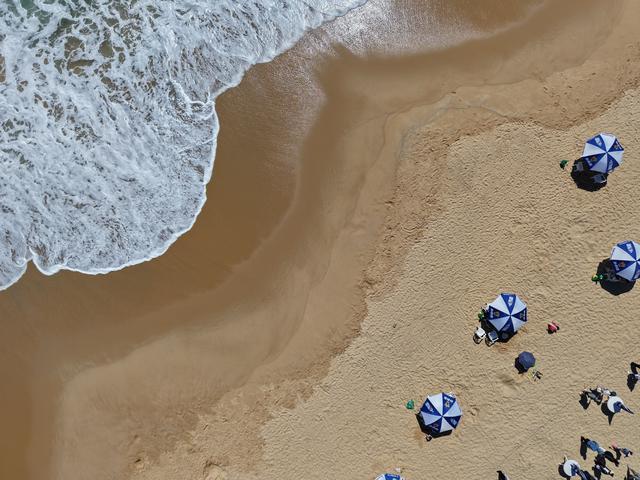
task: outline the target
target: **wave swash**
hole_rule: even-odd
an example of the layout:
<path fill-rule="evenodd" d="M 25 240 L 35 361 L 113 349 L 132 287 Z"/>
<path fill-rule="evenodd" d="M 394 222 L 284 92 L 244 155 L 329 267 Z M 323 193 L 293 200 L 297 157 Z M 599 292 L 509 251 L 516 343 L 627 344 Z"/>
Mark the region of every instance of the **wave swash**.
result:
<path fill-rule="evenodd" d="M 237 84 L 249 66 L 269 60 L 292 45 L 305 31 L 363 4 L 365 0 L 231 0 L 175 2 L 168 0 L 97 1 L 59 0 L 50 3 L 12 0 L 0 3 L 0 275 L 0 290 L 20 279 L 30 259 L 46 275 L 65 269 L 94 274 L 109 272 L 159 256 L 182 234 L 190 229 L 205 201 L 205 187 L 211 176 L 218 128 L 214 99 L 223 91 Z"/>

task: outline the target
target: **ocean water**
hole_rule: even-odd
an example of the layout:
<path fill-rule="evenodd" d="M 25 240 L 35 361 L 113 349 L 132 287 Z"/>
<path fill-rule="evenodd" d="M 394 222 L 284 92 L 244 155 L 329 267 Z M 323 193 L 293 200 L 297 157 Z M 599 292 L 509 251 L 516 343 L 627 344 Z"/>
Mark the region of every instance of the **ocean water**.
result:
<path fill-rule="evenodd" d="M 159 256 L 182 234 L 191 228 L 205 201 L 205 188 L 212 174 L 218 128 L 214 101 L 219 94 L 238 83 L 244 72 L 254 64 L 268 61 L 294 44 L 305 31 L 363 4 L 367 0 L 42 0 L 0 0 L 0 244 L 0 290 L 19 280 L 30 260 L 46 275 L 65 269 L 94 274 L 112 271 Z"/>

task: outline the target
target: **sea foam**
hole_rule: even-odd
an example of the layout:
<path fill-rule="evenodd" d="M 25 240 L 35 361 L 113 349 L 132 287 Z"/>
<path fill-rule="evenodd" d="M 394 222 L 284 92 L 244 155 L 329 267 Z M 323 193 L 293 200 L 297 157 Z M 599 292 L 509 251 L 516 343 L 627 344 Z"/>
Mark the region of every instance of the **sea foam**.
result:
<path fill-rule="evenodd" d="M 363 0 L 146 0 L 112 1 L 56 0 L 52 2 L 8 0 L 0 4 L 0 274 L 0 289 L 8 287 L 23 274 L 30 259 L 45 275 L 66 269 L 92 274 L 109 272 L 159 256 L 182 234 L 191 228 L 205 201 L 205 187 L 211 176 L 218 128 L 214 99 L 223 91 L 237 84 L 246 70 L 254 64 L 267 61 L 294 44 L 305 31 L 367 2 Z"/>

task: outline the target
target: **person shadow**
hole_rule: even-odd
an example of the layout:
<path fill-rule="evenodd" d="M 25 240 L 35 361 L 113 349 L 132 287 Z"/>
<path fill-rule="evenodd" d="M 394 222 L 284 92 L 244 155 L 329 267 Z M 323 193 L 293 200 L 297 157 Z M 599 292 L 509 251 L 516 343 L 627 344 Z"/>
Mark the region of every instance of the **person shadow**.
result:
<path fill-rule="evenodd" d="M 602 289 L 615 296 L 631 291 L 635 285 L 635 282 L 628 281 L 623 279 L 615 280 L 617 281 L 608 280 L 609 277 L 614 270 L 609 258 L 606 258 L 598 264 L 597 275 L 602 275 L 606 278 L 600 282 L 599 282 Z"/>
<path fill-rule="evenodd" d="M 603 401 L 601 405 L 601 410 L 603 414 L 607 417 L 609 425 L 611 426 L 614 415 L 614 413 L 609 410 L 605 401 Z"/>
<path fill-rule="evenodd" d="M 582 392 L 580 396 L 579 403 L 585 411 L 586 410 L 588 409 L 590 405 L 590 401 L 585 392 Z"/>
<path fill-rule="evenodd" d="M 587 456 L 587 452 L 586 439 L 585 437 L 581 437 L 580 440 L 580 454 L 582 458 L 586 460 Z"/>
<path fill-rule="evenodd" d="M 632 373 L 628 374 L 627 381 L 627 385 L 630 391 L 633 391 L 638 381 L 634 375 L 640 373 L 639 371 L 640 367 L 640 364 L 639 364 L 635 362 L 631 362 L 630 365 L 631 372 Z"/>
<path fill-rule="evenodd" d="M 611 462 L 618 467 L 620 462 L 619 463 L 619 458 L 612 452 L 608 450 L 604 452 L 603 456 L 604 456 L 606 460 Z"/>

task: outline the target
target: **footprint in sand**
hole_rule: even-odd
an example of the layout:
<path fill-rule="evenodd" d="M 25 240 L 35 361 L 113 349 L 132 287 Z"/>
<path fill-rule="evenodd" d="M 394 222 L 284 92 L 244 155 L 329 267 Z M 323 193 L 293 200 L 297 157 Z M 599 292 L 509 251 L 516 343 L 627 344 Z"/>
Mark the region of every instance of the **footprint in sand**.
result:
<path fill-rule="evenodd" d="M 227 480 L 227 474 L 225 470 L 221 467 L 217 465 L 212 462 L 207 462 L 203 470 L 203 480 Z"/>

